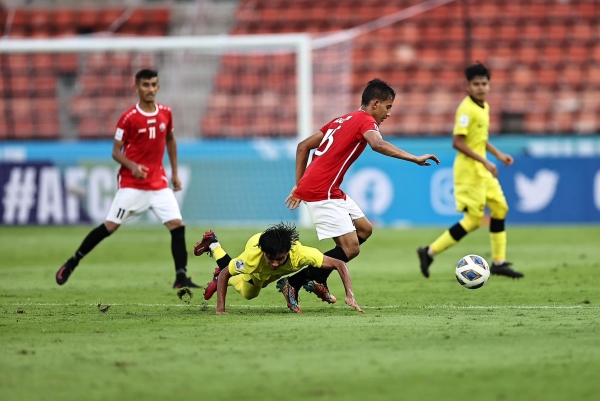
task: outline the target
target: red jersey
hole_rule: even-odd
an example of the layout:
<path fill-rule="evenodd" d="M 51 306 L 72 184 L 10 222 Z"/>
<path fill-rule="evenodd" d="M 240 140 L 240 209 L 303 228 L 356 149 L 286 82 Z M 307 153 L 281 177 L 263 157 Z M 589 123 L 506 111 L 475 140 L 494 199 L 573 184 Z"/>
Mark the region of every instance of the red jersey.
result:
<path fill-rule="evenodd" d="M 297 186 L 294 196 L 302 200 L 310 202 L 331 199 L 346 199 L 343 191 L 339 188 L 348 169 L 366 148 L 367 144 L 363 137 L 366 132 L 373 130 L 380 131 L 374 118 L 361 109 L 333 120 L 319 130 L 325 134 L 321 143 L 314 153 L 312 160 Z"/>
<path fill-rule="evenodd" d="M 131 170 L 122 166 L 118 174 L 118 182 L 119 188 L 134 188 L 144 190 L 157 190 L 168 188 L 168 181 L 162 163 L 165 151 L 167 134 L 173 131 L 172 115 L 170 107 L 156 103 L 156 110 L 152 113 L 146 113 L 137 105 L 131 108 L 122 114 L 117 125 L 115 139 L 125 142 L 123 152 L 127 158 L 136 163 L 148 167 L 146 178 L 142 179 L 135 178 Z"/>

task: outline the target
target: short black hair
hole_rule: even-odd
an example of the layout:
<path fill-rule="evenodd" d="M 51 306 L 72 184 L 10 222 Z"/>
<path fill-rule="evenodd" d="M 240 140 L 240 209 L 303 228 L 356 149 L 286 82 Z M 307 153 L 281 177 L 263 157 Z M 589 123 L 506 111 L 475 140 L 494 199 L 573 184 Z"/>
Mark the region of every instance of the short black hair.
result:
<path fill-rule="evenodd" d="M 147 69 L 143 69 L 138 71 L 135 75 L 135 84 L 139 84 L 140 80 L 145 79 L 151 79 L 155 77 L 158 77 L 158 72 L 155 70 Z"/>
<path fill-rule="evenodd" d="M 368 83 L 362 94 L 361 104 L 365 106 L 369 104 L 373 100 L 386 101 L 390 99 L 394 100 L 396 93 L 394 89 L 384 81 L 378 78 L 376 78 L 368 82 Z"/>
<path fill-rule="evenodd" d="M 290 251 L 292 247 L 299 239 L 299 234 L 294 224 L 285 222 L 282 222 L 270 227 L 262 233 L 259 239 L 258 245 L 262 252 L 268 256 L 274 258 L 282 254 Z"/>
<path fill-rule="evenodd" d="M 485 65 L 480 62 L 478 62 L 470 66 L 465 69 L 465 75 L 467 80 L 470 81 L 476 77 L 480 76 L 481 77 L 487 77 L 489 81 L 491 78 L 491 74 L 489 70 Z"/>

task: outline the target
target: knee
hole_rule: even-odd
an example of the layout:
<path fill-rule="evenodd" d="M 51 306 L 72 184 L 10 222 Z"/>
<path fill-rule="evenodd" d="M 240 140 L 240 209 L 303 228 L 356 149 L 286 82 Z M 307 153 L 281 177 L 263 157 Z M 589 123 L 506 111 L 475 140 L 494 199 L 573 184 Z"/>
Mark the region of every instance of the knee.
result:
<path fill-rule="evenodd" d="M 179 219 L 175 219 L 177 220 L 172 220 L 165 223 L 165 225 L 167 228 L 167 229 L 171 231 L 180 227 L 184 227 L 185 225 L 183 221 Z"/>
<path fill-rule="evenodd" d="M 467 213 L 461 221 L 460 223 L 467 232 L 471 232 L 480 227 L 482 220 L 483 216 L 477 216 Z"/>
<path fill-rule="evenodd" d="M 258 293 L 244 293 L 243 296 L 246 300 L 251 300 L 257 297 L 258 295 Z"/>
<path fill-rule="evenodd" d="M 343 249 L 349 261 L 350 260 L 351 260 L 360 254 L 360 248 L 358 244 L 355 245 L 352 245 L 347 247 Z"/>
<path fill-rule="evenodd" d="M 373 231 L 373 227 L 370 225 L 366 226 L 368 227 L 363 227 L 359 230 L 357 230 L 357 236 L 362 239 L 365 240 L 366 240 L 371 236 Z"/>
<path fill-rule="evenodd" d="M 109 221 L 105 221 L 104 224 L 104 225 L 109 233 L 111 234 L 117 230 L 120 226 L 120 224 Z"/>
<path fill-rule="evenodd" d="M 507 215 L 509 210 L 508 205 L 506 203 L 495 206 L 491 211 L 491 218 L 494 219 L 499 220 L 503 220 L 505 219 Z"/>

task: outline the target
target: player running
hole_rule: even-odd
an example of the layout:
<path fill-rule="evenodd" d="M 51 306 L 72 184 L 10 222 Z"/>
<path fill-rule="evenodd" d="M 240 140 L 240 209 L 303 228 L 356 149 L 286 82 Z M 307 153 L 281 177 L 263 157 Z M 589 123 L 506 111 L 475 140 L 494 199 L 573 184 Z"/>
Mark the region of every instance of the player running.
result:
<path fill-rule="evenodd" d="M 118 122 L 112 152 L 112 158 L 122 165 L 118 174 L 118 189 L 105 222 L 94 229 L 87 235 L 73 256 L 65 262 L 56 274 L 56 281 L 60 286 L 66 282 L 83 257 L 91 251 L 99 243 L 119 228 L 121 224 L 149 209 L 158 217 L 171 233 L 171 250 L 175 264 L 176 276 L 173 288 L 188 287 L 198 287 L 186 276 L 187 264 L 187 254 L 185 242 L 185 226 L 173 191 L 181 191 L 181 182 L 178 175 L 177 148 L 174 134 L 171 109 L 154 101 L 159 88 L 158 75 L 156 71 L 144 69 L 135 74 L 135 90 L 139 97 L 139 103 L 122 114 Z M 173 190 L 171 190 L 162 163 L 166 146 L 171 165 Z"/>
<path fill-rule="evenodd" d="M 313 135 L 300 143 L 297 148 L 296 163 L 296 185 L 286 199 L 287 206 L 293 210 L 297 208 L 302 200 L 306 203 L 315 226 L 319 240 L 333 237 L 336 247 L 324 253 L 327 256 L 347 262 L 359 255 L 359 246 L 366 241 L 372 233 L 372 226 L 356 203 L 340 189 L 345 173 L 368 145 L 375 151 L 384 155 L 412 162 L 422 166 L 430 166 L 429 159 L 439 164 L 438 158 L 434 155 L 415 156 L 396 147 L 383 139 L 379 131 L 379 126 L 389 115 L 396 93 L 387 83 L 379 79 L 374 79 L 368 83 L 363 92 L 361 105 L 359 110 L 334 119 Z M 314 292 L 321 300 L 331 303 L 335 302 L 335 297 L 330 294 L 327 285 L 327 281 L 330 271 L 309 267 L 290 278 L 283 278 L 278 286 L 282 288 L 294 288 L 293 292 L 284 292 L 284 296 L 289 304 L 296 297 L 301 286 L 310 292 Z M 311 164 L 307 167 L 308 159 L 311 149 L 315 149 Z"/>
<path fill-rule="evenodd" d="M 433 261 L 434 256 L 454 245 L 470 232 L 478 228 L 481 224 L 486 204 L 491 211 L 490 234 L 493 262 L 490 267 L 490 273 L 520 279 L 524 274 L 513 270 L 505 258 L 507 242 L 505 227 L 505 219 L 508 212 L 508 206 L 498 179 L 498 168 L 486 158 L 487 150 L 506 166 L 513 165 L 513 157 L 501 152 L 488 141 L 490 120 L 490 111 L 486 98 L 490 90 L 490 72 L 482 63 L 471 65 L 465 71 L 468 95 L 457 108 L 453 139 L 453 146 L 458 152 L 454 164 L 454 194 L 456 201 L 457 211 L 465 213 L 463 219 L 447 230 L 429 246 L 420 247 L 417 251 L 420 261 L 421 272 L 427 279 L 429 275 L 429 268 Z"/>
<path fill-rule="evenodd" d="M 258 296 L 262 288 L 283 276 L 293 273 L 308 265 L 330 271 L 334 269 L 338 271 L 346 290 L 346 304 L 354 308 L 359 312 L 363 312 L 354 298 L 349 271 L 345 263 L 324 255 L 317 249 L 302 245 L 299 241 L 299 235 L 294 225 L 281 223 L 251 237 L 246 244 L 244 252 L 236 258 L 232 259 L 221 246 L 214 232 L 210 231 L 206 232 L 201 241 L 197 243 L 194 249 L 194 255 L 199 256 L 207 252 L 216 259 L 218 266 L 215 271 L 213 279 L 206 287 L 204 294 L 206 300 L 210 299 L 216 290 L 217 294 L 216 314 L 226 314 L 225 305 L 227 287 L 231 286 L 246 299 L 250 300 Z M 296 313 L 302 313 L 295 296 L 289 299 L 287 305 L 290 310 Z M 289 288 L 279 288 L 284 284 L 278 283 L 276 287 L 285 292 L 294 292 Z"/>

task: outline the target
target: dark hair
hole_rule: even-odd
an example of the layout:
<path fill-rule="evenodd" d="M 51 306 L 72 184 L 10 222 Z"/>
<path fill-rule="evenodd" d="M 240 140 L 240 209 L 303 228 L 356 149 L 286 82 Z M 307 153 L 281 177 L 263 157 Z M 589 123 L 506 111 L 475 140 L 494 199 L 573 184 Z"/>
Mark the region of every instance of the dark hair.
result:
<path fill-rule="evenodd" d="M 366 106 L 373 100 L 386 101 L 390 99 L 394 100 L 396 94 L 395 90 L 384 81 L 378 78 L 376 78 L 368 82 L 368 83 L 362 94 L 361 104 Z"/>
<path fill-rule="evenodd" d="M 470 81 L 476 77 L 480 76 L 481 77 L 487 77 L 489 81 L 490 78 L 491 80 L 491 74 L 488 68 L 483 64 L 479 62 L 476 63 L 470 66 L 465 69 L 465 75 L 467 80 Z"/>
<path fill-rule="evenodd" d="M 155 70 L 147 69 L 143 69 L 138 71 L 135 75 L 135 84 L 139 84 L 140 80 L 144 79 L 148 80 L 158 76 L 158 72 Z"/>
<path fill-rule="evenodd" d="M 294 224 L 285 222 L 282 222 L 278 224 L 271 226 L 261 234 L 258 244 L 259 248 L 269 257 L 274 257 L 290 251 L 292 247 L 299 239 L 299 234 Z"/>

